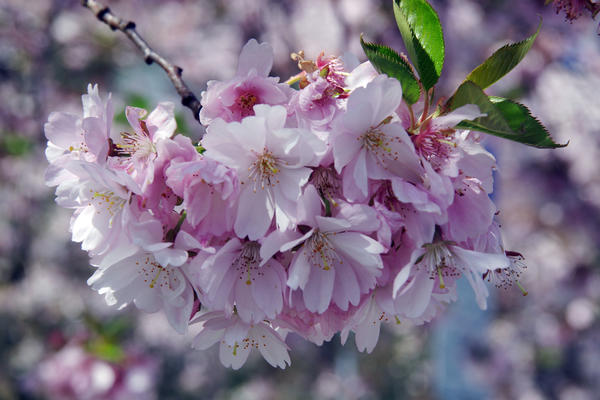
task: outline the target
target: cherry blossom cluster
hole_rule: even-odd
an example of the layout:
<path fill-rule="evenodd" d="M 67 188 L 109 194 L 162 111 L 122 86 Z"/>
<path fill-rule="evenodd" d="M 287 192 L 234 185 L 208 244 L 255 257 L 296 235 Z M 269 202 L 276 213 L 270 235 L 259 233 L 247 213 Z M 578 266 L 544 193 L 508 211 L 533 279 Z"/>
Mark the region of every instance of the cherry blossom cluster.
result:
<path fill-rule="evenodd" d="M 269 75 L 273 60 L 271 46 L 251 40 L 243 47 L 236 75 L 226 82 L 211 81 L 203 94 L 200 120 L 207 130 L 199 144 L 176 132 L 173 104 L 161 103 L 151 112 L 130 106 L 125 111 L 129 126 L 123 133 L 113 129 L 111 100 L 100 97 L 97 87 L 90 85 L 83 98 L 83 116 L 53 112 L 46 124 L 48 169 L 46 181 L 56 188 L 57 204 L 74 210 L 71 222 L 72 239 L 88 252 L 95 271 L 87 283 L 111 304 L 121 308 L 131 303 L 145 312 L 163 311 L 174 330 L 183 335 L 191 326 L 195 332 L 193 347 L 204 350 L 218 343 L 222 363 L 235 369 L 242 367 L 252 349 L 257 349 L 269 364 L 283 368 L 290 363 L 285 337 L 291 332 L 319 345 L 339 332 L 343 343 L 353 331 L 358 350 L 371 352 L 377 343 L 381 323 L 408 321 L 419 324 L 431 320 L 456 298 L 456 281 L 462 277 L 471 284 L 480 308 L 486 308 L 487 280 L 502 288 L 516 282 L 523 267 L 521 255 L 504 250 L 491 197 L 495 158 L 481 146 L 478 134 L 454 128 L 459 122 L 483 116 L 476 105 L 467 105 L 448 113 L 432 112 L 424 100 L 410 107 L 403 101 L 401 85 L 396 79 L 377 73 L 370 63 L 321 55 L 314 61 L 305 59 L 302 52 L 292 55 L 302 71 L 284 83 Z"/>

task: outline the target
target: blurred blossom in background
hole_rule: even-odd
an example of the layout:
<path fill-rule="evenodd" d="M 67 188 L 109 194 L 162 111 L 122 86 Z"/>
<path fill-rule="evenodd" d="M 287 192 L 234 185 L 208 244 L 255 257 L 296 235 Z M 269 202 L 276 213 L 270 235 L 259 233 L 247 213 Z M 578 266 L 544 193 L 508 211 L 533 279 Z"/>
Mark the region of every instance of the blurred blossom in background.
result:
<path fill-rule="evenodd" d="M 109 308 L 85 283 L 92 271 L 86 254 L 70 241 L 68 211 L 54 205 L 52 190 L 43 185 L 45 139 L 42 126 L 51 111 L 76 111 L 88 82 L 98 83 L 102 92 L 112 92 L 117 111 L 127 104 L 151 109 L 159 101 L 180 102 L 164 73 L 156 66 L 148 66 L 123 35 L 111 31 L 75 0 L 0 0 L 0 284 L 0 398 L 5 399 L 306 399 L 379 399 L 402 398 L 436 399 L 596 399 L 600 390 L 600 178 L 600 45 L 598 23 L 585 14 L 570 23 L 542 0 L 431 0 L 444 25 L 447 58 L 438 91 L 448 96 L 471 70 L 505 42 L 520 40 L 533 32 L 542 14 L 544 26 L 531 52 L 520 65 L 488 93 L 521 99 L 546 125 L 558 143 L 571 142 L 564 150 L 539 150 L 490 137 L 486 145 L 499 159 L 495 193 L 507 247 L 524 254 L 527 268 L 522 281 L 530 295 L 524 298 L 516 288 L 493 290 L 489 311 L 479 312 L 467 289 L 443 317 L 426 326 L 388 326 L 372 354 L 358 353 L 353 345 L 341 347 L 338 336 L 320 348 L 291 335 L 287 340 L 293 356 L 291 369 L 275 370 L 259 358 L 251 358 L 239 372 L 220 367 L 216 350 L 200 352 L 190 350 L 190 338 L 176 335 L 162 316 Z M 210 79 L 227 79 L 235 73 L 239 51 L 249 37 L 270 42 L 276 54 L 273 74 L 285 78 L 298 72 L 289 54 L 302 49 L 310 59 L 318 55 L 354 53 L 364 60 L 358 37 L 362 31 L 367 38 L 403 50 L 389 1 L 371 0 L 209 0 L 201 1 L 117 0 L 105 2 L 121 17 L 135 20 L 138 30 L 156 50 L 184 69 L 184 77 L 198 96 Z M 178 131 L 198 140 L 203 131 L 186 108 L 177 107 Z M 117 112 L 116 121 L 125 123 L 125 115 Z"/>

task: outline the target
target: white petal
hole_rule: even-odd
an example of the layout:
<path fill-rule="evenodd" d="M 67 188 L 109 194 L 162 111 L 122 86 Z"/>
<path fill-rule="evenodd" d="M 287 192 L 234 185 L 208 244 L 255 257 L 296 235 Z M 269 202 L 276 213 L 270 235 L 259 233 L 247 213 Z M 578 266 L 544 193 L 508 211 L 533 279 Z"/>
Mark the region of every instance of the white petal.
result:
<path fill-rule="evenodd" d="M 279 367 L 285 370 L 286 364 L 291 366 L 291 363 L 285 342 L 282 339 L 275 331 L 265 325 L 262 324 L 255 327 L 251 330 L 255 339 L 259 342 L 259 350 L 264 359 L 273 367 Z"/>
<path fill-rule="evenodd" d="M 384 252 L 385 248 L 377 241 L 363 234 L 352 232 L 344 232 L 330 236 L 331 242 L 335 245 L 336 249 L 343 253 L 356 265 L 371 269 L 372 268 L 382 268 L 383 266 L 381 258 L 379 254 Z"/>
<path fill-rule="evenodd" d="M 414 283 L 407 292 L 400 296 L 396 297 L 395 304 L 397 312 L 403 313 L 410 318 L 418 318 L 424 313 L 430 301 L 435 280 L 431 279 L 426 272 L 420 271 L 413 277 Z"/>
<path fill-rule="evenodd" d="M 339 218 L 328 217 L 324 217 L 319 215 L 315 216 L 315 220 L 320 231 L 325 232 L 339 232 L 347 230 L 351 228 L 352 224 L 347 220 Z"/>
<path fill-rule="evenodd" d="M 321 215 L 322 209 L 321 199 L 314 185 L 310 184 L 305 187 L 304 192 L 298 201 L 297 219 L 299 224 L 304 223 L 313 226 L 315 216 Z"/>
<path fill-rule="evenodd" d="M 506 268 L 510 265 L 510 261 L 506 255 L 502 253 L 500 254 L 486 253 L 469 250 L 456 246 L 449 246 L 452 253 L 458 257 L 465 268 L 470 269 L 477 273 L 482 274 L 490 270 L 501 269 Z"/>
<path fill-rule="evenodd" d="M 259 188 L 254 192 L 252 188 L 245 188 L 240 195 L 239 203 L 236 220 L 235 219 L 234 229 L 237 235 L 242 238 L 248 236 L 250 240 L 254 240 L 262 238 L 271 224 L 274 213 L 273 207 L 267 197 L 267 191 Z"/>
<path fill-rule="evenodd" d="M 438 117 L 433 119 L 432 123 L 436 130 L 456 127 L 455 126 L 459 123 L 464 120 L 473 120 L 479 117 L 485 116 L 488 114 L 481 113 L 479 107 L 474 104 L 466 104 L 443 116 Z"/>
<path fill-rule="evenodd" d="M 335 287 L 333 291 L 333 302 L 341 309 L 345 311 L 348 310 L 348 302 L 355 306 L 359 304 L 361 293 L 360 286 L 359 286 L 356 275 L 352 267 L 346 263 L 341 264 L 339 263 L 334 266 L 336 276 L 335 283 Z"/>
<path fill-rule="evenodd" d="M 249 75 L 250 71 L 255 70 L 257 75 L 263 77 L 267 77 L 271 70 L 273 62 L 273 50 L 268 43 L 263 43 L 259 44 L 255 39 L 250 39 L 244 46 L 239 57 L 239 63 L 236 75 L 239 76 L 244 76 Z"/>
<path fill-rule="evenodd" d="M 412 264 L 411 264 L 404 266 L 396 276 L 394 279 L 393 288 L 393 296 L 395 297 L 400 289 L 406 282 L 409 277 L 412 268 Z"/>
<path fill-rule="evenodd" d="M 174 104 L 171 102 L 161 102 L 148 116 L 146 120 L 151 124 L 157 127 L 157 129 L 152 139 L 156 143 L 158 140 L 170 138 L 174 133 L 176 129 L 176 121 L 174 115 Z"/>
<path fill-rule="evenodd" d="M 201 350 L 205 350 L 211 347 L 216 343 L 220 341 L 224 333 L 224 329 L 218 330 L 208 329 L 205 327 L 197 334 L 192 343 L 193 348 Z"/>
<path fill-rule="evenodd" d="M 229 344 L 224 342 L 221 343 L 219 351 L 219 357 L 222 364 L 226 367 L 230 367 L 235 370 L 241 368 L 246 361 L 249 355 L 251 349 L 249 345 L 244 343 L 240 341 L 240 343 Z"/>
<path fill-rule="evenodd" d="M 164 311 L 171 325 L 178 333 L 182 334 L 186 333 L 194 303 L 193 288 L 187 283 L 184 291 L 179 298 L 183 300 L 181 305 L 177 304 L 177 305 L 172 301 L 166 301 L 164 304 Z"/>
<path fill-rule="evenodd" d="M 323 313 L 328 308 L 332 298 L 335 275 L 334 269 L 325 270 L 319 267 L 313 267 L 309 278 L 303 290 L 303 299 L 307 309 L 312 312 Z"/>
<path fill-rule="evenodd" d="M 279 251 L 286 251 L 281 249 L 285 244 L 294 241 L 299 238 L 300 234 L 296 230 L 291 230 L 283 231 L 275 230 L 272 232 L 261 241 L 260 255 L 261 259 L 261 266 L 270 260 L 272 256 L 276 254 Z"/>
<path fill-rule="evenodd" d="M 287 286 L 294 290 L 299 288 L 304 289 L 307 282 L 311 273 L 312 266 L 309 262 L 306 256 L 304 248 L 300 248 L 296 253 L 292 261 L 289 269 L 288 274 Z"/>

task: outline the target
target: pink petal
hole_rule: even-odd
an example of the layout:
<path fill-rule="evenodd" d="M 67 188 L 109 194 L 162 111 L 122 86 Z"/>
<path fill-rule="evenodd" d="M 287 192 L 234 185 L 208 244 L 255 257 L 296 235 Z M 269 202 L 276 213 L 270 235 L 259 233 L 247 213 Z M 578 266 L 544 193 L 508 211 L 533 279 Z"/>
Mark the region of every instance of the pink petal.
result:
<path fill-rule="evenodd" d="M 271 70 L 273 61 L 273 51 L 271 47 L 268 43 L 263 43 L 259 44 L 255 39 L 250 39 L 243 47 L 240 55 L 238 69 L 236 75 L 239 76 L 244 76 L 249 75 L 250 71 L 255 70 L 257 75 L 264 77 L 268 76 Z"/>
<path fill-rule="evenodd" d="M 328 308 L 332 298 L 334 285 L 335 273 L 333 269 L 325 270 L 318 267 L 313 267 L 309 278 L 303 290 L 303 299 L 306 307 L 309 311 L 314 312 L 323 313 Z"/>
<path fill-rule="evenodd" d="M 311 273 L 312 266 L 307 258 L 303 248 L 297 251 L 291 263 L 289 268 L 288 275 L 287 286 L 294 290 L 299 288 L 304 289 Z"/>
<path fill-rule="evenodd" d="M 149 123 L 157 127 L 157 129 L 154 133 L 152 140 L 155 142 L 162 139 L 166 139 L 172 137 L 177 127 L 174 115 L 174 104 L 171 102 L 161 102 L 148 116 L 146 120 Z"/>
<path fill-rule="evenodd" d="M 333 292 L 333 302 L 341 309 L 345 311 L 348 310 L 348 302 L 355 306 L 359 303 L 361 295 L 361 291 L 354 271 L 351 266 L 346 263 L 343 264 L 339 263 L 335 265 L 336 283 Z"/>
<path fill-rule="evenodd" d="M 436 130 L 440 130 L 448 128 L 453 128 L 459 123 L 464 120 L 473 120 L 477 118 L 482 117 L 488 115 L 485 113 L 481 113 L 479 107 L 474 104 L 466 104 L 445 115 L 435 118 L 431 121 Z"/>
<path fill-rule="evenodd" d="M 237 212 L 237 216 L 234 225 L 234 229 L 237 235 L 242 238 L 248 236 L 250 240 L 255 240 L 263 237 L 271 224 L 273 218 L 274 212 L 273 206 L 267 197 L 267 191 L 259 188 L 255 192 L 250 188 L 245 188 L 240 195 L 239 204 Z"/>

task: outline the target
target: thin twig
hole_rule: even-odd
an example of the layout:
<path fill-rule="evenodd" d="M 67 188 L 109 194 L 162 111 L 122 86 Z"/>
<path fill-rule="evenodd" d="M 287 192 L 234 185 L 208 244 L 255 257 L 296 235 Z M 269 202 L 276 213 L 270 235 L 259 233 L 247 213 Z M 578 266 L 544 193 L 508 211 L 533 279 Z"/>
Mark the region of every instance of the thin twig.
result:
<path fill-rule="evenodd" d="M 199 112 L 201 108 L 201 104 L 195 94 L 191 91 L 182 78 L 182 68 L 172 64 L 162 56 L 154 51 L 142 37 L 137 33 L 135 23 L 131 21 L 126 21 L 114 15 L 108 7 L 101 3 L 95 0 L 81 0 L 81 4 L 85 7 L 91 10 L 98 19 L 108 25 L 113 31 L 118 30 L 125 34 L 143 54 L 145 62 L 148 64 L 156 63 L 165 71 L 175 88 L 181 99 L 181 103 L 192 111 L 196 120 L 199 120 Z"/>

